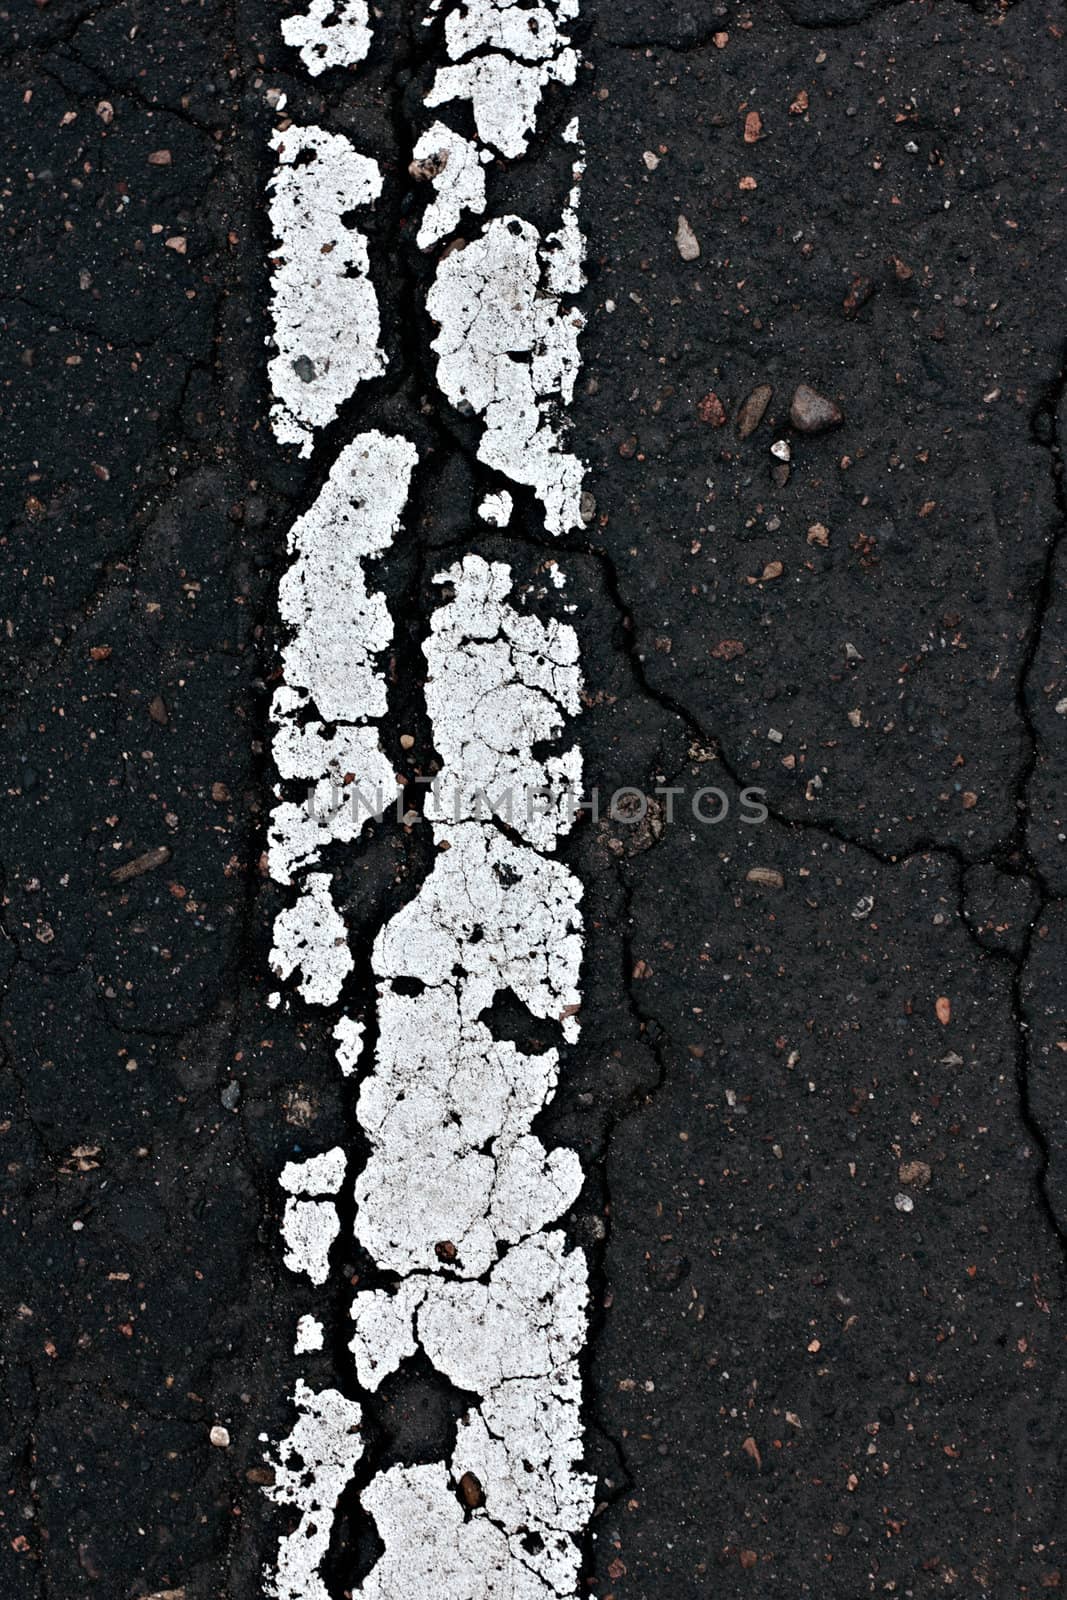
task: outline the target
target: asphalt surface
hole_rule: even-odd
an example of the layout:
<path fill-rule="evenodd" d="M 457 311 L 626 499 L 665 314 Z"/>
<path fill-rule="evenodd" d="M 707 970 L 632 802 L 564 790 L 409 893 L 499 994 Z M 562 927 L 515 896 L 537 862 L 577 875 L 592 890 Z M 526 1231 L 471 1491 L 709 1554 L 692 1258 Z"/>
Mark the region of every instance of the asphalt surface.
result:
<path fill-rule="evenodd" d="M 309 83 L 266 4 L 19 4 L 2 13 L 3 606 L 2 1006 L 3 1595 L 251 1599 L 279 1519 L 262 1494 L 262 1443 L 287 1426 L 293 1317 L 314 1301 L 281 1267 L 278 1173 L 285 1160 L 357 1136 L 320 1019 L 268 1006 L 270 923 L 285 899 L 261 867 L 271 780 L 266 709 L 277 671 L 276 590 L 288 527 L 322 479 L 275 445 L 266 422 L 268 89 L 380 160 L 387 182 L 368 234 L 392 370 L 364 389 L 327 435 L 402 424 L 422 453 L 414 513 L 381 581 L 400 628 L 391 675 L 397 771 L 429 770 L 419 655 L 441 558 L 477 550 L 543 586 L 545 559 L 565 561 L 587 688 L 580 734 L 590 784 L 684 791 L 637 826 L 588 817 L 560 850 L 587 891 L 583 1028 L 540 1136 L 578 1149 L 588 1178 L 567 1230 L 591 1252 L 595 1309 L 586 1357 L 588 1463 L 600 1480 L 585 1562 L 589 1594 L 626 1600 L 762 1594 L 1036 1596 L 1063 1583 L 1067 973 L 1067 608 L 1064 601 L 1064 15 L 1061 5 L 794 0 L 745 9 L 585 1 L 578 87 L 547 92 L 549 130 L 581 117 L 589 283 L 573 438 L 597 506 L 587 533 L 549 542 L 524 501 L 509 533 L 478 528 L 471 511 L 492 479 L 473 460 L 471 424 L 435 394 L 423 302 L 434 266 L 414 248 L 410 136 L 429 69 L 412 8 L 379 17 L 366 66 Z M 462 1398 L 419 1361 L 385 1384 L 368 1409 L 369 1467 L 432 1459 L 448 1446 Z M 413 894 L 428 861 L 424 830 L 383 825 L 335 865 L 355 951 Z M 526 160 L 492 174 L 492 201 L 550 227 L 567 162 L 541 133 Z M 328 1576 L 338 1597 L 365 1576 L 379 1549 L 353 1491 L 342 1504 Z M 336 1279 L 323 1377 L 343 1372 L 346 1299 L 369 1265 L 353 1246 Z M 788 424 L 796 385 L 809 384 L 841 410 L 837 427 L 809 435 Z M 731 810 L 716 826 L 692 819 L 691 794 L 719 787 Z M 739 438 L 740 406 L 763 383 L 774 391 L 759 427 Z M 741 821 L 740 789 L 766 790 L 769 820 Z M 529 1018 L 500 1015 L 498 1035 L 529 1042 Z M 674 237 L 683 214 L 701 253 L 684 260 Z"/>

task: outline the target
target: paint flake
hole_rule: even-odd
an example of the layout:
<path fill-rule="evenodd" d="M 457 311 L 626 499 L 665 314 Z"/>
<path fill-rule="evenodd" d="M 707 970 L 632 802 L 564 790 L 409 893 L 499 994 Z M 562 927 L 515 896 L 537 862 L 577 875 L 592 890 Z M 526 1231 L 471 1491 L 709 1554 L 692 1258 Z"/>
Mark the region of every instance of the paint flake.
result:
<path fill-rule="evenodd" d="M 356 1070 L 362 1053 L 365 1034 L 365 1027 L 362 1022 L 348 1017 L 341 1017 L 334 1030 L 333 1037 L 337 1045 L 336 1059 L 343 1076 L 351 1076 Z"/>
<path fill-rule="evenodd" d="M 324 1346 L 324 1331 L 322 1323 L 313 1315 L 305 1314 L 298 1319 L 294 1355 L 322 1352 Z"/>
<path fill-rule="evenodd" d="M 478 514 L 484 521 L 498 528 L 506 527 L 510 521 L 513 508 L 513 498 L 509 492 L 505 490 L 487 494 L 479 505 Z"/>
<path fill-rule="evenodd" d="M 328 1274 L 329 1252 L 340 1231 L 336 1206 L 331 1201 L 290 1198 L 285 1203 L 282 1224 L 282 1234 L 286 1249 L 283 1262 L 293 1273 L 306 1275 L 315 1286 L 325 1284 Z"/>
<path fill-rule="evenodd" d="M 339 1145 L 328 1151 L 299 1161 L 288 1161 L 282 1170 L 279 1180 L 281 1186 L 288 1194 L 312 1196 L 337 1194 L 343 1182 L 347 1165 L 347 1157 Z"/>
<path fill-rule="evenodd" d="M 424 103 L 432 109 L 459 99 L 470 100 L 478 139 L 511 160 L 523 156 L 527 150 L 545 88 L 552 81 L 572 86 L 576 79 L 577 55 L 569 48 L 547 62 L 527 63 L 494 53 L 439 69 Z"/>

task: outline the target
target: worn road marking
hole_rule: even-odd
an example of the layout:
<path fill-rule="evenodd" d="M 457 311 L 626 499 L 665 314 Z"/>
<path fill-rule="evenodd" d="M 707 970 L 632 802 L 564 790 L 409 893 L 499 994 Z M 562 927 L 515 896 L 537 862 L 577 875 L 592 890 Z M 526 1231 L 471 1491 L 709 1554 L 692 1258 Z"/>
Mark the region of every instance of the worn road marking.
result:
<path fill-rule="evenodd" d="M 574 629 L 524 611 L 509 564 L 468 553 L 436 576 L 442 591 L 423 646 L 431 740 L 443 763 L 423 808 L 437 851 L 421 887 L 377 934 L 371 955 L 377 990 L 373 1059 L 359 1085 L 355 1111 L 371 1155 L 353 1176 L 341 1146 L 284 1167 L 286 1266 L 326 1284 L 343 1183 L 354 1181 L 355 1234 L 387 1281 L 353 1297 L 351 1352 L 357 1384 L 368 1394 L 417 1351 L 471 1400 L 448 1461 L 394 1466 L 371 1475 L 360 1496 L 385 1549 L 355 1593 L 367 1600 L 553 1600 L 578 1593 L 581 1533 L 592 1512 L 594 1482 L 582 1469 L 580 1356 L 588 1301 L 586 1261 L 555 1226 L 583 1185 L 576 1152 L 547 1148 L 531 1130 L 558 1085 L 559 1049 L 530 1053 L 493 1034 L 485 1015 L 503 994 L 572 1043 L 579 1035 L 582 885 L 551 853 L 571 825 L 582 778 L 581 752 L 564 734 L 580 708 L 581 675 Z M 279 776 L 313 785 L 313 815 L 282 792 L 271 819 L 269 871 L 297 896 L 276 918 L 272 970 L 304 1003 L 341 1008 L 333 1033 L 342 1076 L 361 1072 L 366 1023 L 342 1010 L 353 957 L 323 862 L 323 845 L 356 841 L 366 817 L 330 801 L 352 780 L 389 783 L 377 725 L 389 710 L 380 661 L 393 625 L 365 565 L 387 553 L 403 514 L 416 457 L 409 440 L 372 432 L 342 447 L 313 506 L 294 526 L 278 605 L 291 632 L 273 712 Z M 578 220 L 581 148 L 557 228 L 546 236 L 520 216 L 493 217 L 461 250 L 444 251 L 425 307 L 439 329 L 432 346 L 443 399 L 481 418 L 480 460 L 540 502 L 548 536 L 581 526 L 582 462 L 567 448 L 565 416 L 578 368 L 582 240 Z M 276 435 L 305 453 L 359 384 L 382 370 L 378 317 L 363 237 L 350 228 L 338 263 L 339 218 L 378 197 L 381 174 L 340 135 L 299 128 L 280 135 L 271 219 L 283 249 L 274 271 Z M 416 240 L 429 250 L 488 206 L 486 178 L 497 153 L 514 158 L 526 152 L 547 82 L 573 83 L 578 59 L 564 31 L 576 0 L 531 6 L 488 0 L 443 7 L 446 55 L 425 101 L 428 108 L 470 99 L 477 139 L 433 120 L 403 157 L 432 190 Z M 331 1388 L 316 1394 L 301 1383 L 272 1498 L 300 1512 L 300 1525 L 283 1538 L 266 1589 L 280 1600 L 320 1600 L 335 1507 L 362 1458 L 360 1405 Z M 326 25 L 352 22 L 351 59 L 365 54 L 365 9 L 314 4 L 284 28 L 314 76 L 332 64 Z M 512 493 L 486 483 L 479 510 L 487 527 L 506 527 L 515 511 Z M 305 1313 L 295 1330 L 298 1355 L 323 1349 L 323 1324 Z"/>

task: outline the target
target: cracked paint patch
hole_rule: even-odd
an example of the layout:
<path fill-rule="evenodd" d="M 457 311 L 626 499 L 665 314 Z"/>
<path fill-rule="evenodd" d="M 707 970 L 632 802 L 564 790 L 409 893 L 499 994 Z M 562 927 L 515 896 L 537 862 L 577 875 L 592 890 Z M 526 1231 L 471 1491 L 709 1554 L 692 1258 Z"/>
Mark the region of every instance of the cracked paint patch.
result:
<path fill-rule="evenodd" d="M 482 416 L 486 425 L 478 450 L 478 458 L 516 483 L 532 488 L 544 507 L 546 529 L 557 536 L 581 525 L 582 462 L 564 448 L 560 410 L 571 402 L 579 364 L 578 339 L 585 320 L 579 311 L 562 303 L 563 284 L 568 291 L 580 267 L 580 233 L 566 223 L 546 244 L 536 227 L 516 216 L 493 219 L 473 242 L 443 258 L 426 302 L 429 314 L 440 328 L 432 346 L 438 357 L 437 376 L 442 391 L 454 407 Z"/>
<path fill-rule="evenodd" d="M 363 1453 L 361 1407 L 332 1388 L 314 1393 L 303 1380 L 297 1380 L 294 1401 L 300 1415 L 290 1434 L 279 1444 L 277 1457 L 263 1457 L 274 1470 L 276 1482 L 264 1491 L 274 1503 L 296 1509 L 301 1517 L 295 1530 L 281 1539 L 275 1569 L 266 1576 L 265 1591 L 270 1600 L 331 1600 L 319 1570 L 329 1546 L 337 1503 Z"/>
<path fill-rule="evenodd" d="M 406 1595 L 460 1597 L 502 1595 L 561 1596 L 575 1593 L 580 1566 L 576 1537 L 593 1511 L 594 1479 L 579 1468 L 582 1452 L 578 1358 L 585 1332 L 588 1294 L 583 1253 L 567 1250 L 563 1235 L 554 1229 L 516 1245 L 493 1268 L 486 1283 L 451 1282 L 432 1275 L 407 1279 L 394 1291 L 371 1291 L 355 1297 L 353 1349 L 363 1387 L 373 1390 L 420 1346 L 440 1373 L 481 1399 L 460 1422 L 451 1462 L 391 1469 L 375 1478 L 361 1497 L 386 1545 L 386 1553 L 358 1593 L 367 1600 Z M 480 1485 L 482 1503 L 464 1516 L 456 1486 L 469 1473 Z"/>
<path fill-rule="evenodd" d="M 497 1244 L 517 1242 L 558 1217 L 575 1199 L 582 1183 L 579 1159 L 570 1149 L 547 1150 L 530 1131 L 534 1118 L 555 1092 L 558 1058 L 555 1048 L 532 1055 L 494 1037 L 481 1017 L 500 992 L 509 991 L 537 1018 L 558 1020 L 565 1037 L 576 1037 L 581 934 L 578 907 L 582 887 L 567 868 L 507 839 L 495 828 L 471 822 L 434 830 L 438 845 L 447 844 L 417 896 L 384 927 L 374 946 L 374 969 L 381 977 L 376 1065 L 361 1088 L 356 1114 L 372 1145 L 372 1154 L 356 1181 L 356 1235 L 380 1265 L 397 1273 L 448 1268 L 469 1277 L 484 1273 L 497 1257 Z"/>
<path fill-rule="evenodd" d="M 270 958 L 271 969 L 278 978 L 285 980 L 299 970 L 302 976 L 297 990 L 308 1004 L 332 1005 L 339 997 L 342 984 L 354 965 L 348 946 L 345 925 L 332 900 L 330 874 L 312 873 L 305 879 L 299 896 L 293 906 L 285 908 L 275 920 L 273 945 Z"/>
<path fill-rule="evenodd" d="M 269 223 L 280 245 L 273 258 L 272 293 L 273 340 L 278 352 L 268 363 L 269 382 L 277 399 L 270 416 L 279 443 L 299 445 L 302 457 L 311 454 L 315 431 L 331 422 L 360 384 L 385 372 L 377 296 L 370 279 L 366 238 L 347 218 L 352 211 L 371 205 L 381 193 L 382 177 L 377 163 L 357 152 L 346 137 L 312 126 L 293 126 L 272 136 L 279 165 L 270 183 Z"/>
<path fill-rule="evenodd" d="M 286 44 L 298 49 L 304 64 L 311 76 L 316 77 L 329 68 L 355 66 L 367 56 L 372 41 L 367 0 L 312 0 L 308 11 L 283 20 L 280 26 Z"/>
<path fill-rule="evenodd" d="M 331 721 L 356 723 L 383 716 L 387 708 L 386 686 L 375 659 L 392 641 L 393 627 L 384 596 L 368 589 L 365 561 L 382 556 L 398 532 L 417 455 L 414 445 L 405 438 L 374 431 L 361 434 L 342 450 L 313 506 L 291 527 L 288 548 L 296 558 L 280 582 L 279 606 L 283 622 L 293 629 L 293 638 L 281 652 L 285 682 L 289 690 L 303 690 L 321 717 Z M 296 769 L 302 742 L 290 735 L 282 750 L 296 777 L 309 775 Z M 280 703 L 284 714 L 291 716 L 295 708 L 291 696 Z"/>
<path fill-rule="evenodd" d="M 472 0 L 450 12 L 445 22 L 445 44 L 452 65 L 439 68 L 425 103 L 432 108 L 459 99 L 470 101 L 478 138 L 510 159 L 526 153 L 546 86 L 551 82 L 574 85 L 578 56 L 559 26 L 577 15 L 577 0 L 560 0 L 557 5 L 542 4 L 529 7 L 507 0 Z"/>
<path fill-rule="evenodd" d="M 326 844 L 353 842 L 370 818 L 389 806 L 396 792 L 395 770 L 381 750 L 378 726 L 368 721 L 385 715 L 388 693 L 377 659 L 393 639 L 393 625 L 384 597 L 367 586 L 367 564 L 389 548 L 399 528 L 418 452 L 408 439 L 372 431 L 360 435 L 341 451 L 315 503 L 289 530 L 289 552 L 296 557 L 279 584 L 279 612 L 293 635 L 281 652 L 285 681 L 275 694 L 271 712 L 275 727 L 272 752 L 282 780 L 300 780 L 308 787 L 301 801 L 281 800 L 273 810 L 268 835 L 268 869 L 273 880 L 289 885 L 297 872 L 317 863 Z M 313 715 L 317 710 L 333 727 Z"/>
<path fill-rule="evenodd" d="M 507 601 L 513 578 L 509 566 L 470 555 L 434 579 L 453 588 L 452 602 L 435 611 L 424 651 L 430 672 L 425 695 L 443 767 L 427 798 L 426 815 L 435 822 L 483 816 L 490 809 L 540 850 L 552 850 L 557 837 L 572 827 L 577 796 L 581 794 L 582 762 L 577 746 L 543 759 L 533 756 L 534 745 L 558 738 L 567 719 L 579 714 L 581 681 L 577 635 L 570 626 L 520 613 Z"/>
<path fill-rule="evenodd" d="M 415 242 L 421 250 L 428 250 L 455 231 L 464 213 L 479 215 L 486 210 L 486 186 L 484 165 L 491 158 L 474 143 L 438 121 L 416 143 L 410 170 L 414 177 L 431 181 L 436 196 L 426 208 Z"/>

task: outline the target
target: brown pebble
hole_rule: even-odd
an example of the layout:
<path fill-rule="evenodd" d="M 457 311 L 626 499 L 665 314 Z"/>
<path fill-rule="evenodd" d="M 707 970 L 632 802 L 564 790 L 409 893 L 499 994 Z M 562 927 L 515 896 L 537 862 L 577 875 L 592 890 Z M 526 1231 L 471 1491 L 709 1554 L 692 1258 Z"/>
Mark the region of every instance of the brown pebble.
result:
<path fill-rule="evenodd" d="M 748 438 L 758 427 L 764 416 L 773 394 L 773 387 L 768 384 L 761 384 L 750 393 L 741 406 L 737 414 L 736 430 L 740 439 Z"/>
<path fill-rule="evenodd" d="M 765 887 L 780 889 L 784 887 L 784 876 L 778 869 L 763 867 L 753 867 L 746 873 L 746 881 Z"/>
<path fill-rule="evenodd" d="M 713 658 L 724 660 L 733 660 L 745 654 L 745 646 L 742 641 L 734 639 L 722 639 L 709 651 Z"/>
<path fill-rule="evenodd" d="M 485 1501 L 485 1494 L 481 1483 L 474 1473 L 468 1471 L 463 1474 L 459 1481 L 459 1488 L 463 1501 L 469 1508 L 474 1509 L 483 1505 Z"/>
<path fill-rule="evenodd" d="M 825 525 L 815 522 L 809 526 L 806 537 L 807 543 L 811 545 L 817 545 L 824 548 L 829 545 L 829 533 Z"/>
<path fill-rule="evenodd" d="M 749 111 L 745 118 L 743 139 L 746 144 L 752 144 L 759 141 L 762 136 L 762 120 L 758 111 Z"/>
<path fill-rule="evenodd" d="M 169 724 L 169 714 L 162 696 L 157 695 L 148 703 L 148 712 L 151 720 L 161 726 Z"/>
<path fill-rule="evenodd" d="M 438 1260 L 444 1263 L 450 1263 L 455 1261 L 458 1253 L 454 1242 L 446 1241 L 438 1241 L 435 1245 L 435 1254 Z"/>
<path fill-rule="evenodd" d="M 121 883 L 154 869 L 166 863 L 171 857 L 170 847 L 160 846 L 146 852 L 113 870 L 109 875 L 115 883 Z"/>
<path fill-rule="evenodd" d="M 843 413 L 837 405 L 807 385 L 802 383 L 795 389 L 790 408 L 790 422 L 800 433 L 815 434 L 840 425 L 844 419 Z"/>
<path fill-rule="evenodd" d="M 172 159 L 170 149 L 161 149 L 150 153 L 147 159 L 149 164 L 156 166 L 169 166 Z"/>
<path fill-rule="evenodd" d="M 631 435 L 619 445 L 618 450 L 619 455 L 625 459 L 630 459 L 636 454 L 638 447 L 638 440 L 636 436 Z"/>
<path fill-rule="evenodd" d="M 227 802 L 231 797 L 230 792 L 225 783 L 216 780 L 211 787 L 211 796 L 214 801 L 219 802 Z"/>
<path fill-rule="evenodd" d="M 923 1188 L 929 1183 L 932 1175 L 931 1168 L 927 1163 L 919 1160 L 914 1160 L 901 1163 L 898 1169 L 899 1180 L 903 1185 Z"/>

